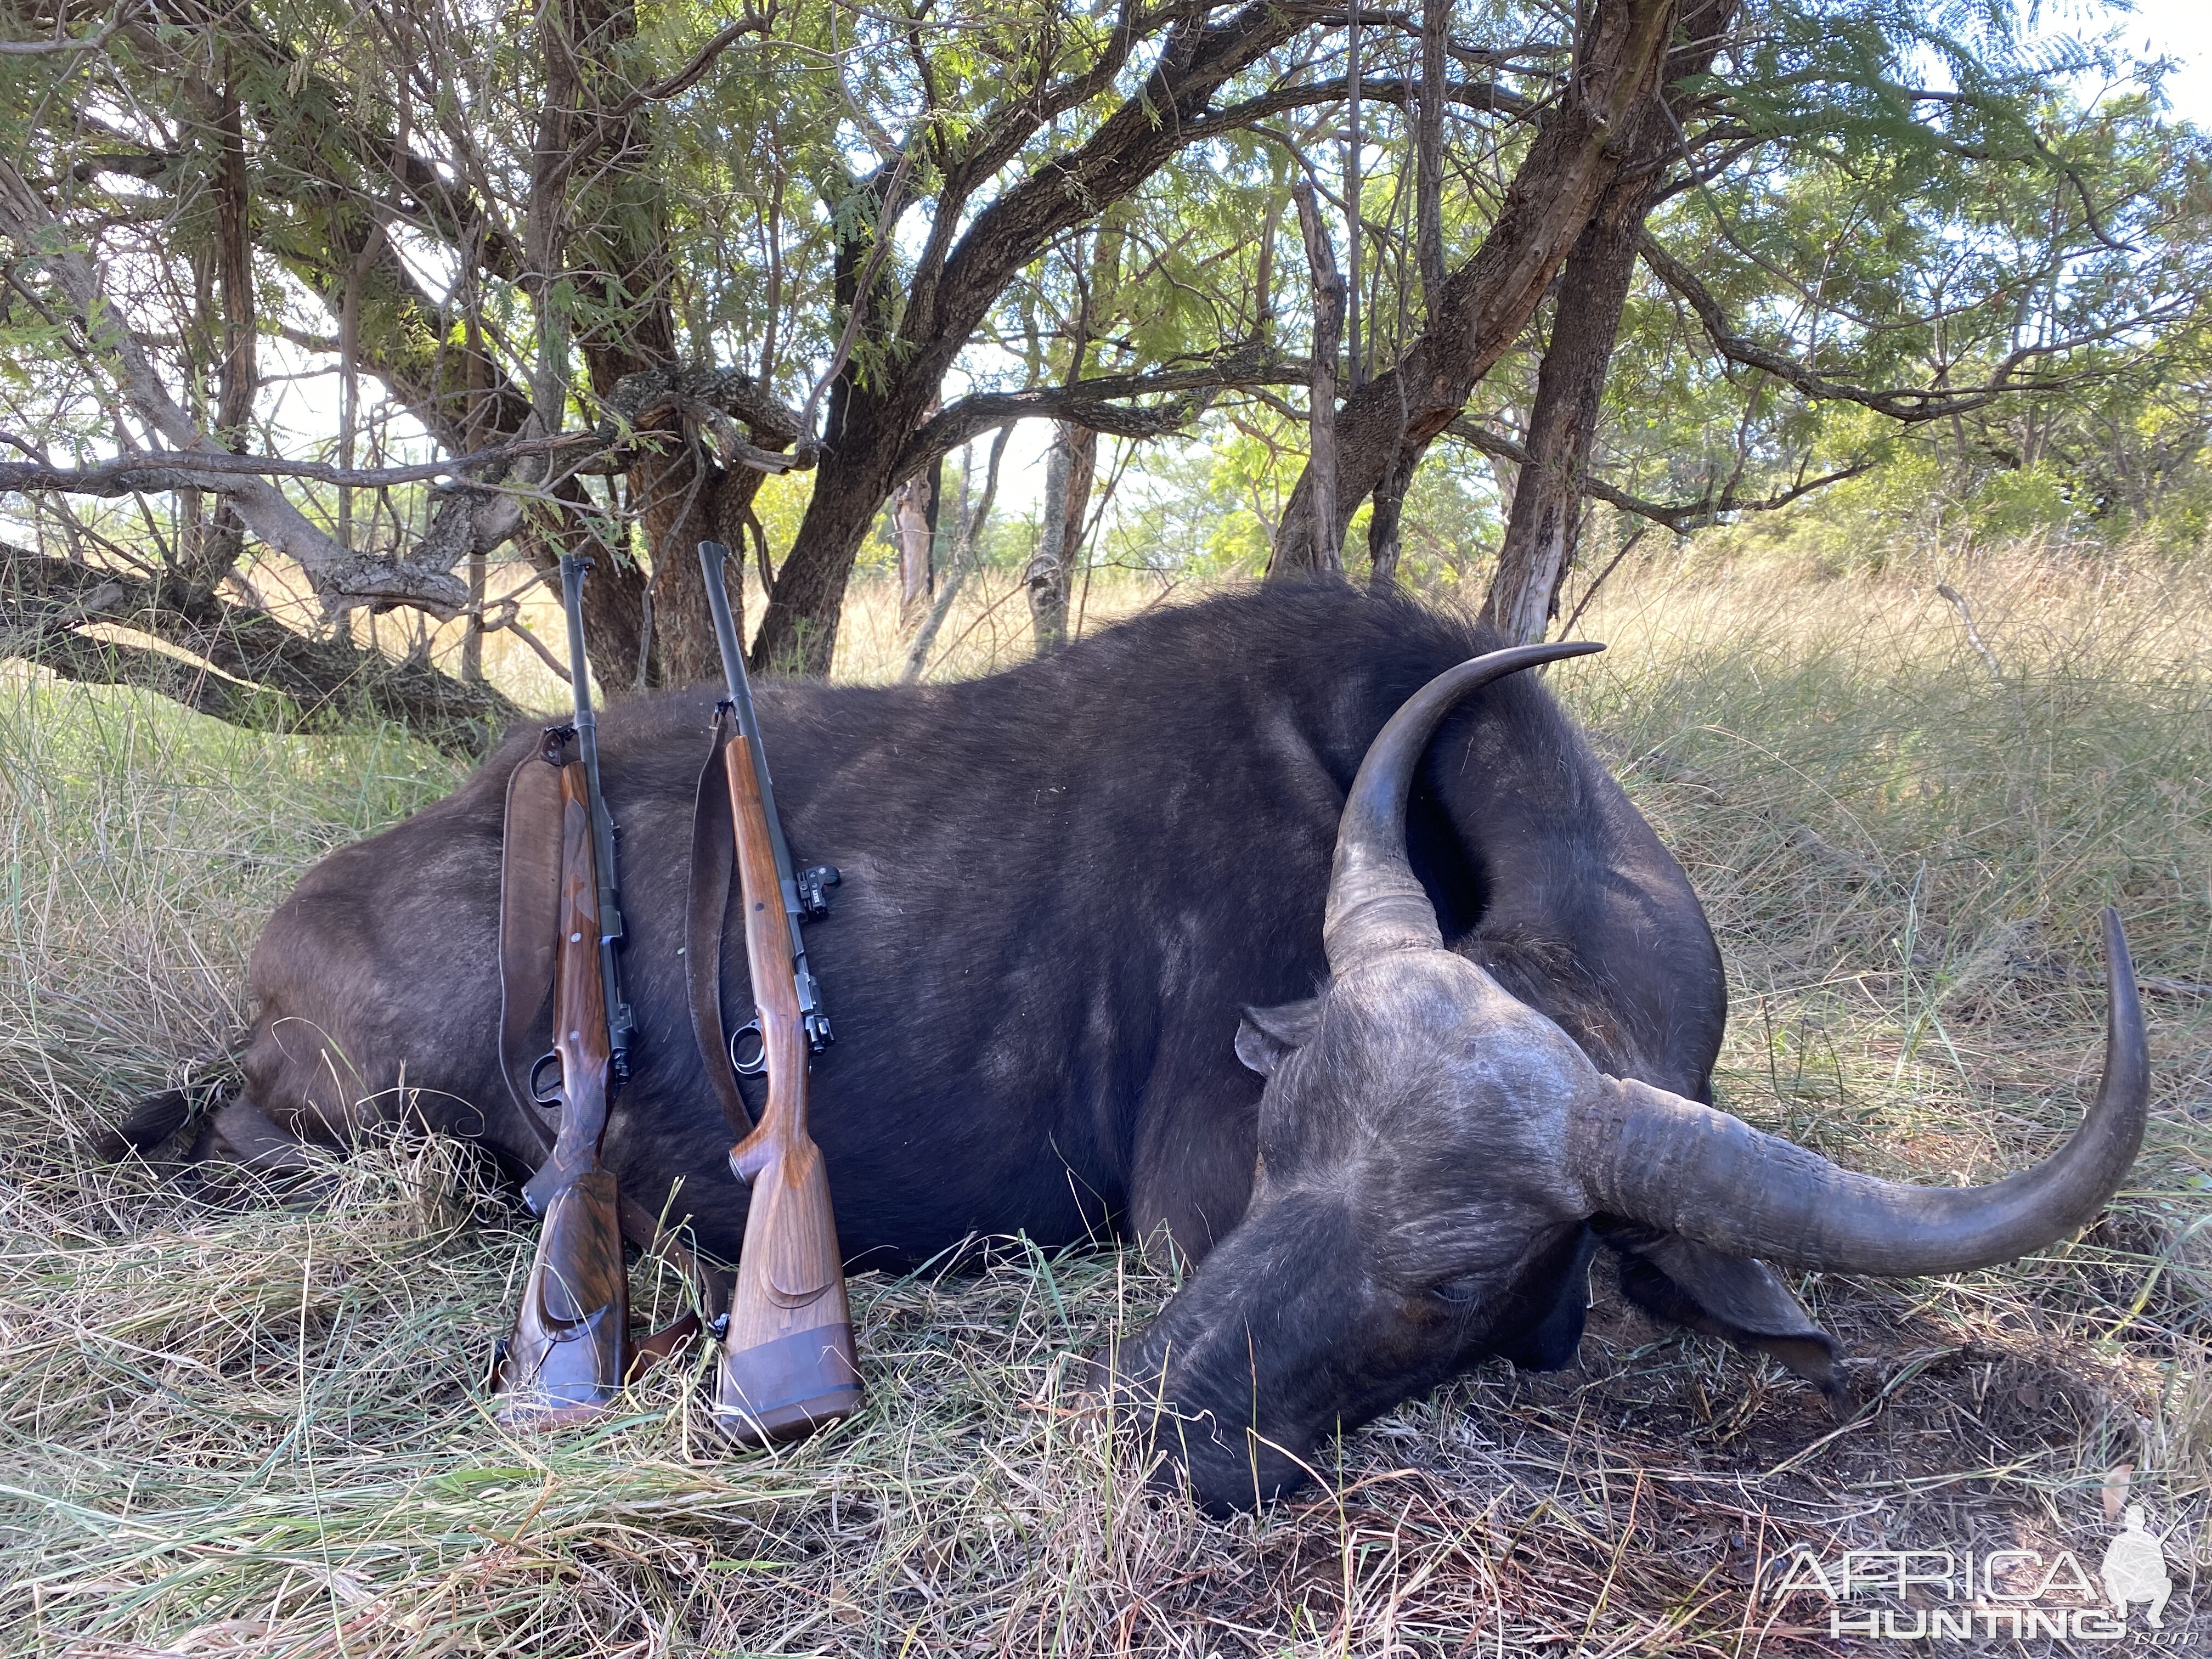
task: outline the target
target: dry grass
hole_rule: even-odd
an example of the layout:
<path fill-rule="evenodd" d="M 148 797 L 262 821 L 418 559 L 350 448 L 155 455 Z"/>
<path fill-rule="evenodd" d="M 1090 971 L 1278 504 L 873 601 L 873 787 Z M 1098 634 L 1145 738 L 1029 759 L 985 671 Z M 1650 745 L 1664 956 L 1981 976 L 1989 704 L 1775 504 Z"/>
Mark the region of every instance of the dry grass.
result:
<path fill-rule="evenodd" d="M 1542 1377 L 1495 1364 L 1332 1448 L 1322 1496 L 1221 1526 L 1141 1491 L 1097 1423 L 1060 1403 L 1059 1358 L 1154 1308 L 1170 1287 L 1134 1256 L 1043 1258 L 1014 1242 L 980 1266 L 854 1285 L 873 1403 L 845 1429 L 774 1457 L 727 1457 L 703 1426 L 690 1376 L 656 1380 L 619 1423 L 566 1439 L 511 1437 L 484 1418 L 469 1375 L 505 1322 L 528 1236 L 458 1148 L 392 1140 L 331 1170 L 321 1202 L 191 1188 L 94 1159 L 82 1133 L 135 1091 L 183 1075 L 220 1082 L 244 952 L 265 911 L 315 855 L 449 787 L 451 766 L 392 738 L 251 738 L 111 692 L 0 682 L 0 947 L 14 990 L 0 1015 L 0 1646 L 36 1654 L 855 1653 L 1771 1654 L 1835 1650 L 1818 1603 L 1753 1594 L 1758 1574 L 1793 1547 L 2072 1547 L 2094 1571 L 2106 1536 L 2100 1484 L 2121 1463 L 2169 1542 L 2180 1585 L 2164 1632 L 2110 1650 L 2203 1651 L 2212 1625 L 2190 1570 L 2212 1524 L 2212 1376 L 2202 1310 L 2212 1278 L 2212 1032 L 2202 987 L 2212 979 L 2212 605 L 2186 573 L 2085 571 L 2018 552 L 1962 570 L 1829 580 L 1787 569 L 1624 574 L 1583 629 L 1614 651 L 1556 677 L 1692 874 L 1723 939 L 1737 1002 L 1721 1086 L 1731 1108 L 1862 1167 L 1936 1181 L 1983 1177 L 2047 1149 L 2078 1110 L 2095 1066 L 2094 907 L 2117 896 L 2150 976 L 2159 1114 L 2131 1189 L 2097 1229 L 2033 1261 L 1950 1280 L 1808 1282 L 1807 1297 L 1850 1346 L 1862 1412 L 1841 1428 L 1772 1365 L 1645 1324 L 1602 1289 L 1577 1369 Z M 945 635 L 963 672 L 1020 652 L 1019 598 L 982 582 Z M 859 592 L 842 671 L 880 678 L 890 665 L 887 595 Z M 1941 573 L 1969 595 L 1995 672 L 1931 586 Z M 1153 602 L 1157 588 L 1100 583 L 1092 618 Z"/>

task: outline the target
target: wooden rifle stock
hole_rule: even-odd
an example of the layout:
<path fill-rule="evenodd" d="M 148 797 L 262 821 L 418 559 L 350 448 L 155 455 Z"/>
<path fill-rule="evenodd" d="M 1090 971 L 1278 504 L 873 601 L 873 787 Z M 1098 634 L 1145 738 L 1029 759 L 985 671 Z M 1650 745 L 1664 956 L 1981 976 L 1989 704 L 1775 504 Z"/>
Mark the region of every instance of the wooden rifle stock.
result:
<path fill-rule="evenodd" d="M 768 1085 L 767 1099 L 757 1125 L 731 1152 L 732 1167 L 750 1188 L 750 1203 L 713 1407 L 717 1423 L 739 1445 L 799 1438 L 858 1409 L 862 1395 L 825 1164 L 807 1127 L 811 1033 L 800 999 L 795 925 L 771 808 L 722 581 L 720 547 L 709 543 L 700 549 L 732 690 L 737 730 L 720 747 L 732 812 L 749 970 Z"/>
<path fill-rule="evenodd" d="M 493 1382 L 498 1420 L 512 1425 L 552 1425 L 589 1420 L 608 1409 L 635 1364 L 616 1177 L 599 1162 L 599 1146 L 606 1122 L 612 1074 L 606 992 L 600 951 L 599 890 L 586 770 L 580 759 L 556 760 L 562 739 L 549 732 L 546 759 L 559 766 L 562 858 L 555 984 L 555 1052 L 560 1062 L 562 1101 L 559 1131 L 551 1156 L 525 1188 L 543 1220 L 514 1333 L 496 1364 Z"/>

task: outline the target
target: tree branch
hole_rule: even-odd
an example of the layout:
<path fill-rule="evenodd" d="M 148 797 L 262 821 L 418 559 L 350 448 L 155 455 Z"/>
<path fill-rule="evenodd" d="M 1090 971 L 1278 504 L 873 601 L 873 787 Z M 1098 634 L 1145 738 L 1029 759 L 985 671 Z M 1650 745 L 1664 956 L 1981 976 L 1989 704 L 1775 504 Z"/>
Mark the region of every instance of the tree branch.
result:
<path fill-rule="evenodd" d="M 764 12 L 756 12 L 750 6 L 704 43 L 684 66 L 661 80 L 630 92 L 601 118 L 608 125 L 621 122 L 647 103 L 672 100 L 697 82 L 721 53 L 746 33 L 769 34 L 777 19 L 777 0 L 770 0 Z"/>
<path fill-rule="evenodd" d="M 1308 376 L 1307 366 L 1273 357 L 1255 345 L 1206 365 L 1145 374 L 1097 377 L 1062 385 L 969 395 L 947 406 L 915 431 L 900 454 L 898 474 L 905 478 L 989 429 L 1021 419 L 1045 418 L 1065 421 L 1114 435 L 1132 438 L 1156 438 L 1180 429 L 1201 410 L 1208 394 L 1231 386 L 1300 383 Z M 1172 401 L 1146 407 L 1129 407 L 1126 400 L 1146 396 L 1170 396 Z"/>
<path fill-rule="evenodd" d="M 1223 131 L 1248 126 L 1254 122 L 1287 111 L 1344 101 L 1349 92 L 1348 77 L 1337 78 L 1278 88 L 1225 107 L 1186 130 L 1186 137 L 1194 139 Z M 1525 118 L 1540 108 L 1540 100 L 1524 97 L 1498 83 L 1463 82 L 1447 82 L 1444 95 L 1445 103 L 1478 112 L 1503 114 Z M 1360 83 L 1361 98 L 1401 106 L 1419 96 L 1419 83 L 1399 79 L 1374 79 L 1363 76 Z"/>
<path fill-rule="evenodd" d="M 109 358 L 117 370 L 121 392 L 139 420 L 179 451 L 228 454 L 200 429 L 163 385 L 142 342 L 106 299 L 100 273 L 88 256 L 70 247 L 68 234 L 5 159 L 0 157 L 0 228 L 46 271 L 68 300 L 94 350 Z M 221 484 L 248 531 L 299 564 L 327 609 L 337 613 L 360 605 L 410 604 L 444 617 L 457 614 L 469 604 L 466 588 L 446 569 L 356 553 L 314 526 L 275 486 L 259 476 L 226 477 Z"/>
<path fill-rule="evenodd" d="M 730 417 L 742 419 L 772 442 L 789 443 L 797 428 L 797 414 L 741 372 L 714 369 L 647 370 L 623 378 L 606 402 L 607 416 L 593 431 L 517 441 L 441 460 L 378 468 L 356 468 L 201 448 L 142 451 L 85 468 L 62 468 L 46 459 L 0 465 L 0 493 L 55 492 L 105 497 L 191 488 L 238 496 L 251 480 L 294 477 L 349 488 L 380 488 L 448 478 L 459 480 L 416 547 L 416 566 L 449 571 L 473 552 L 489 553 L 520 528 L 520 512 L 493 500 L 502 493 L 497 483 L 479 481 L 482 474 L 528 457 L 583 451 L 568 471 L 587 470 L 591 452 L 611 453 L 642 434 L 649 443 L 670 415 L 708 427 L 724 465 L 775 473 L 811 467 L 817 453 L 810 445 L 785 454 L 754 445 L 738 434 Z M 0 433 L 0 439 L 33 454 L 29 446 Z"/>
<path fill-rule="evenodd" d="M 1871 389 L 1828 379 L 1805 362 L 1734 331 L 1719 302 L 1691 270 L 1647 232 L 1641 245 L 1641 256 L 1652 270 L 1692 308 L 1717 351 L 1735 362 L 1770 374 L 1815 401 L 1844 401 L 1857 404 L 1904 424 L 1915 424 L 1972 412 L 2009 393 L 2060 390 L 2065 380 L 2014 379 L 2014 373 L 2022 362 L 2094 343 L 2087 337 L 2017 349 L 2004 358 L 1984 384 L 1972 389 L 1922 388 Z"/>
<path fill-rule="evenodd" d="M 742 15 L 708 39 L 681 68 L 662 80 L 635 88 L 597 116 L 562 161 L 563 174 L 572 173 L 619 136 L 626 122 L 646 105 L 674 98 L 697 82 L 727 47 L 749 33 L 768 36 L 778 14 L 775 0 L 771 0 L 765 13 L 757 12 L 748 6 Z"/>
<path fill-rule="evenodd" d="M 344 467 L 325 463 L 198 450 L 162 449 L 137 452 L 88 467 L 69 468 L 46 463 L 0 463 L 0 492 L 29 493 L 52 492 L 111 498 L 135 493 L 202 488 L 222 493 L 228 482 L 243 478 L 294 477 L 349 488 L 384 488 L 448 477 L 460 478 L 489 465 L 531 455 L 605 443 L 599 433 L 581 433 L 550 438 L 519 441 L 447 459 L 377 468 Z M 787 467 L 790 457 L 772 458 Z"/>
<path fill-rule="evenodd" d="M 0 56 L 30 56 L 73 52 L 100 49 L 118 32 L 122 8 L 119 4 L 112 9 L 107 20 L 94 34 L 84 37 L 69 37 L 59 34 L 60 21 L 57 15 L 57 37 L 49 40 L 22 41 L 0 41 Z"/>
<path fill-rule="evenodd" d="M 1208 22 L 1213 6 L 1200 3 L 1162 9 L 1176 16 L 1146 82 L 1073 150 L 1042 161 L 973 217 L 946 258 L 943 271 L 912 295 L 902 332 L 927 348 L 918 361 L 923 378 L 934 380 L 1008 282 L 1054 237 L 1096 213 L 1100 204 L 1125 196 L 1197 135 L 1212 97 L 1235 76 L 1329 13 L 1315 0 L 1252 0 L 1219 24 Z"/>
<path fill-rule="evenodd" d="M 1864 461 L 1802 482 L 1790 489 L 1759 499 L 1738 497 L 1733 483 L 1716 495 L 1710 492 L 1693 501 L 1662 504 L 1637 497 L 1586 473 L 1577 481 L 1581 492 L 1628 513 L 1658 524 L 1679 535 L 1713 524 L 1731 514 L 1778 509 L 1832 483 L 1859 477 L 1870 471 L 1875 463 Z M 1537 464 L 1530 451 L 1513 440 L 1462 416 L 1446 428 L 1448 434 L 1485 453 L 1525 467 Z"/>
<path fill-rule="evenodd" d="M 1672 0 L 1595 0 L 1578 30 L 1577 65 L 1564 92 L 1539 125 L 1482 241 L 1430 301 L 1428 321 L 1389 369 L 1353 391 L 1338 411 L 1338 518 L 1346 521 L 1409 449 L 1415 455 L 1462 414 L 1474 386 L 1525 330 L 1621 161 L 1619 134 L 1658 85 L 1676 10 Z M 1326 567 L 1322 549 L 1342 539 L 1343 524 L 1317 543 L 1311 532 L 1315 476 L 1309 466 L 1286 504 L 1267 570 L 1270 579 L 1291 578 Z"/>

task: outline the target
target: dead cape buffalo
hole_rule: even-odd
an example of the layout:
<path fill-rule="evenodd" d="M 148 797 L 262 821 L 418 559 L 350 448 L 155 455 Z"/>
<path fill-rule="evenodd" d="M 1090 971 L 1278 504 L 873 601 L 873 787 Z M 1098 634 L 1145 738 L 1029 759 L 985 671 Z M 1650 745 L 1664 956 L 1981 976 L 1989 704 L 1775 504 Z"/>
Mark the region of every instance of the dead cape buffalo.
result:
<path fill-rule="evenodd" d="M 1166 1231 L 1198 1267 L 1107 1373 L 1129 1398 L 1178 1413 L 1178 1458 L 1208 1504 L 1246 1504 L 1298 1483 L 1316 1437 L 1366 1419 L 1489 1353 L 1539 1368 L 1567 1362 L 1583 1326 L 1585 1269 L 1600 1243 L 1622 1253 L 1628 1292 L 1652 1312 L 1766 1350 L 1829 1387 L 1833 1347 L 1765 1265 L 1921 1274 L 2008 1260 L 2083 1224 L 2114 1190 L 2140 1139 L 2147 1089 L 2141 1018 L 2115 927 L 2106 1077 L 2085 1129 L 2045 1165 L 1983 1189 L 1926 1190 L 1854 1176 L 1704 1106 L 1726 1010 L 1717 949 L 1684 873 L 1540 685 L 1522 674 L 1466 694 L 1476 668 L 1436 678 L 1498 643 L 1457 620 L 1340 586 L 1243 593 L 1142 617 L 1005 674 L 943 687 L 763 686 L 759 710 L 795 859 L 842 866 L 834 912 L 807 934 L 840 1040 L 817 1062 L 814 1115 L 848 1256 L 860 1267 L 916 1263 L 972 1234 L 1025 1233 L 1045 1246 Z M 523 1167 L 537 1144 L 497 1072 L 496 907 L 504 785 L 526 732 L 447 800 L 319 864 L 271 920 L 252 961 L 258 1012 L 240 1091 L 202 1138 L 204 1151 L 268 1156 L 282 1131 L 329 1143 L 401 1105 Z M 672 1191 L 708 1251 L 733 1259 L 746 1210 L 688 1020 L 681 957 L 692 802 L 714 694 L 703 689 L 615 706 L 600 726 L 606 793 L 617 823 L 637 1068 L 612 1117 L 606 1159 L 648 1210 Z M 730 929 L 722 966 L 726 1019 L 749 1018 L 742 944 Z"/>

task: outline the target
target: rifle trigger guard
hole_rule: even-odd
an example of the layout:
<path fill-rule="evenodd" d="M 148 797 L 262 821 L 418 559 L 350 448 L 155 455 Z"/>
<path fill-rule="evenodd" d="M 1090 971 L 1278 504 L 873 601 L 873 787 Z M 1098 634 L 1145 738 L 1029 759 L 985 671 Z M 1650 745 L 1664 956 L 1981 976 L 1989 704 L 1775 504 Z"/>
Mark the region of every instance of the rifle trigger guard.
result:
<path fill-rule="evenodd" d="M 561 1061 L 557 1051 L 549 1051 L 532 1064 L 527 1080 L 528 1090 L 534 1103 L 540 1107 L 550 1109 L 562 1104 L 561 1083 L 557 1076 L 550 1083 L 540 1082 L 549 1066 L 557 1069 Z"/>
<path fill-rule="evenodd" d="M 733 1070 L 739 1076 L 750 1078 L 763 1075 L 767 1069 L 765 1042 L 758 1018 L 754 1019 L 732 1034 L 729 1042 L 729 1059 Z M 749 1036 L 755 1045 L 749 1057 L 741 1057 L 741 1045 Z"/>

